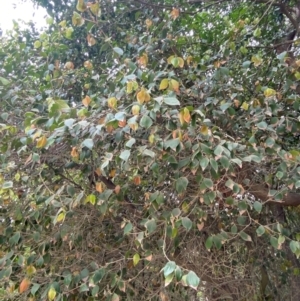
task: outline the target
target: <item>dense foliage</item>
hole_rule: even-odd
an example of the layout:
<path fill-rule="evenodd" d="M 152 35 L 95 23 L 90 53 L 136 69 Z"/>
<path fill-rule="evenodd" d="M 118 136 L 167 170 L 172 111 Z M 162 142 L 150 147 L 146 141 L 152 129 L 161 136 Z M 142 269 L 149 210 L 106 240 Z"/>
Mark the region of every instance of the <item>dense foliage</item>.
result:
<path fill-rule="evenodd" d="M 35 0 L 35 4 L 44 6 L 48 12 L 48 28 L 42 33 L 37 32 L 34 23 L 22 28 L 16 22 L 14 29 L 1 38 L 0 57 L 0 191 L 0 296 L 2 300 L 240 300 L 296 300 L 299 293 L 300 222 L 297 207 L 300 203 L 299 130 L 299 95 L 300 63 L 298 59 L 299 1 L 222 1 L 141 0 L 77 2 Z"/>

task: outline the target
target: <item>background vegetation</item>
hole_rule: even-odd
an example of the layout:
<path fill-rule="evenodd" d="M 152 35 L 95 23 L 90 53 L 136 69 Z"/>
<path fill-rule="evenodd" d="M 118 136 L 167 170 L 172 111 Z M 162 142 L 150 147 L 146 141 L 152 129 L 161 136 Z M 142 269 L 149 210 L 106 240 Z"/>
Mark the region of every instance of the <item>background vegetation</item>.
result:
<path fill-rule="evenodd" d="M 0 40 L 0 254 L 0 294 L 2 300 L 256 300 L 297 300 L 299 296 L 300 225 L 298 207 L 300 203 L 299 98 L 300 61 L 298 57 L 300 2 L 275 0 L 237 1 L 126 0 L 83 2 L 33 0 L 48 11 L 48 27 L 40 34 L 31 23 L 25 28 L 15 23 L 14 29 Z"/>

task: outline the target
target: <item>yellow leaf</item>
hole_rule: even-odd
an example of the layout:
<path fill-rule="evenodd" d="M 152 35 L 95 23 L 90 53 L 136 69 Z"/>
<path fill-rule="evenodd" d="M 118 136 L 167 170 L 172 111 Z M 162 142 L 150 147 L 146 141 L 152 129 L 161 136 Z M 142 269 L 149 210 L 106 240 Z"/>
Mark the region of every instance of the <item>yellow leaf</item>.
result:
<path fill-rule="evenodd" d="M 99 17 L 101 16 L 101 12 L 100 8 L 99 3 L 96 2 L 96 3 L 91 4 L 89 7 L 89 8 L 94 15 Z"/>
<path fill-rule="evenodd" d="M 36 146 L 37 148 L 41 148 L 45 147 L 45 146 L 47 143 L 47 138 L 44 136 L 40 137 L 37 141 L 37 145 Z"/>
<path fill-rule="evenodd" d="M 174 91 L 178 93 L 179 91 L 179 82 L 173 79 L 171 79 L 169 84 L 169 88 Z"/>
<path fill-rule="evenodd" d="M 151 21 L 153 20 L 147 19 L 146 18 L 145 23 L 148 29 L 152 26 L 153 22 Z"/>
<path fill-rule="evenodd" d="M 135 92 L 138 88 L 138 83 L 135 81 L 133 81 L 133 89 Z"/>
<path fill-rule="evenodd" d="M 247 102 L 243 102 L 242 106 L 241 106 L 246 112 L 249 108 L 249 104 Z"/>
<path fill-rule="evenodd" d="M 137 130 L 139 126 L 138 125 L 138 123 L 131 123 L 130 125 L 129 123 L 129 127 L 134 131 L 138 131 Z"/>
<path fill-rule="evenodd" d="M 126 92 L 129 94 L 133 92 L 133 82 L 129 81 L 131 82 L 127 82 L 127 87 Z"/>
<path fill-rule="evenodd" d="M 113 109 L 115 109 L 117 106 L 117 99 L 114 97 L 112 97 L 108 99 L 107 102 L 109 107 Z"/>
<path fill-rule="evenodd" d="M 91 98 L 87 95 L 83 100 L 82 98 L 82 102 L 85 107 L 88 107 L 91 101 Z"/>
<path fill-rule="evenodd" d="M 85 205 L 87 203 L 92 203 L 90 204 L 95 205 L 96 201 L 96 196 L 92 194 L 91 194 L 89 195 L 88 195 L 84 201 Z"/>
<path fill-rule="evenodd" d="M 176 69 L 179 65 L 179 61 L 178 57 L 173 57 L 172 61 L 171 59 L 171 63 Z"/>
<path fill-rule="evenodd" d="M 132 108 L 132 114 L 135 115 L 139 115 L 140 110 L 140 106 L 138 105 L 133 105 Z"/>
<path fill-rule="evenodd" d="M 155 136 L 152 134 L 151 134 L 148 139 L 150 144 L 153 144 L 155 140 Z"/>
<path fill-rule="evenodd" d="M 178 57 L 178 66 L 181 68 L 185 67 L 184 66 L 184 60 L 180 57 Z"/>
<path fill-rule="evenodd" d="M 104 183 L 102 182 L 97 182 L 96 185 L 96 191 L 100 192 L 98 193 L 103 193 L 105 191 L 105 187 L 106 188 Z"/>
<path fill-rule="evenodd" d="M 30 265 L 28 267 L 27 265 L 26 272 L 28 276 L 31 276 L 36 273 L 36 270 L 34 266 Z"/>
<path fill-rule="evenodd" d="M 145 100 L 145 90 L 142 88 L 140 92 L 138 92 L 136 98 L 137 96 L 137 100 L 139 104 L 143 104 Z"/>
<path fill-rule="evenodd" d="M 186 108 L 184 108 L 183 111 L 183 118 L 186 123 L 189 123 L 191 120 L 191 116 L 189 110 Z"/>
<path fill-rule="evenodd" d="M 179 120 L 181 125 L 183 125 L 185 122 L 184 118 L 184 114 L 183 110 L 179 112 Z"/>
<path fill-rule="evenodd" d="M 163 90 L 168 88 L 167 87 L 169 86 L 169 80 L 166 78 L 162 80 L 159 87 L 159 90 Z"/>
<path fill-rule="evenodd" d="M 208 135 L 208 127 L 206 125 L 202 125 L 200 129 L 201 134 L 206 135 L 204 136 Z"/>
<path fill-rule="evenodd" d="M 167 60 L 168 64 L 172 64 L 172 61 L 175 56 L 174 55 L 170 56 Z"/>
<path fill-rule="evenodd" d="M 49 301 L 53 301 L 55 299 L 56 295 L 56 290 L 52 287 L 51 287 L 48 292 L 48 297 Z"/>
<path fill-rule="evenodd" d="M 186 59 L 188 65 L 193 61 L 193 57 L 192 56 L 188 56 Z"/>
<path fill-rule="evenodd" d="M 76 158 L 80 157 L 79 156 L 79 155 L 78 151 L 76 147 L 72 147 L 71 153 L 71 157 Z"/>
<path fill-rule="evenodd" d="M 136 266 L 140 260 L 140 256 L 137 252 L 133 257 L 133 265 Z"/>
<path fill-rule="evenodd" d="M 82 16 L 76 12 L 73 12 L 72 20 L 72 24 L 75 26 L 81 26 L 83 25 L 85 21 L 83 17 L 82 19 Z"/>
<path fill-rule="evenodd" d="M 174 20 L 178 18 L 180 12 L 178 8 L 174 8 L 171 12 L 171 18 Z"/>
<path fill-rule="evenodd" d="M 60 222 L 64 220 L 65 219 L 65 215 L 66 215 L 65 211 L 62 211 L 57 215 L 56 222 Z"/>
<path fill-rule="evenodd" d="M 267 88 L 264 92 L 265 97 L 269 97 L 274 96 L 276 95 L 276 91 L 270 88 Z"/>
<path fill-rule="evenodd" d="M 24 278 L 21 282 L 19 288 L 19 293 L 22 293 L 26 291 L 26 289 L 27 291 L 31 283 L 29 279 L 28 278 Z"/>
<path fill-rule="evenodd" d="M 261 58 L 257 56 L 252 56 L 251 61 L 252 62 L 253 62 L 255 67 L 260 66 L 258 65 L 262 64 L 263 61 L 262 58 Z"/>
<path fill-rule="evenodd" d="M 78 11 L 83 12 L 87 9 L 87 7 L 84 0 L 78 0 L 76 8 Z"/>
<path fill-rule="evenodd" d="M 151 98 L 149 93 L 146 91 L 145 94 L 145 99 L 144 100 L 146 103 L 150 101 Z"/>

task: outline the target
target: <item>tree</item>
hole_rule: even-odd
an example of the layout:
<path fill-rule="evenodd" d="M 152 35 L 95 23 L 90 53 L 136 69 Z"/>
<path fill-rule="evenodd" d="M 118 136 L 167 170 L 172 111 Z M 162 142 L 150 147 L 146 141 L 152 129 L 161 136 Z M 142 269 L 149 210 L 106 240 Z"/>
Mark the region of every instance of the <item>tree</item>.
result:
<path fill-rule="evenodd" d="M 1 250 L 0 273 L 2 299 L 35 300 L 206 300 L 296 300 L 299 293 L 299 215 L 297 207 L 300 203 L 299 134 L 299 93 L 300 63 L 298 59 L 299 1 L 144 1 L 140 0 L 85 2 L 81 0 L 70 5 L 66 1 L 33 1 L 47 8 L 49 28 L 39 35 L 32 24 L 23 30 L 17 24 L 9 35 L 1 38 L 0 59 L 1 134 L 0 147 Z"/>

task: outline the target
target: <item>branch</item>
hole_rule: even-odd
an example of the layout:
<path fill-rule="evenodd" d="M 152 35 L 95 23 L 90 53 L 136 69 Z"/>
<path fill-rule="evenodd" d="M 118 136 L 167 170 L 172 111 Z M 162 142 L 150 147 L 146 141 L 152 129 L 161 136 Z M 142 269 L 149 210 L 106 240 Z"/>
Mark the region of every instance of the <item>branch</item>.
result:
<path fill-rule="evenodd" d="M 267 202 L 284 206 L 296 206 L 300 205 L 300 194 L 295 192 L 289 192 L 283 197 L 282 201 L 277 201 L 273 199 L 269 196 L 269 189 L 263 184 L 252 184 L 248 187 L 248 192 L 257 198 L 263 201 L 263 202 Z"/>

